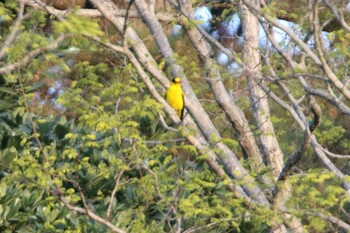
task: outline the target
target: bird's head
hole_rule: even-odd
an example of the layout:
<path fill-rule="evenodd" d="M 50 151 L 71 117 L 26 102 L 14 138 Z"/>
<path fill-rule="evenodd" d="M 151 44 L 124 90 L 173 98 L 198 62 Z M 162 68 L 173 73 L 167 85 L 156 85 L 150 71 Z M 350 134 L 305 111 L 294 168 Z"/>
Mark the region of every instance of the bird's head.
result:
<path fill-rule="evenodd" d="M 173 77 L 172 83 L 181 84 L 181 79 L 179 77 L 175 77 L 174 79 Z"/>

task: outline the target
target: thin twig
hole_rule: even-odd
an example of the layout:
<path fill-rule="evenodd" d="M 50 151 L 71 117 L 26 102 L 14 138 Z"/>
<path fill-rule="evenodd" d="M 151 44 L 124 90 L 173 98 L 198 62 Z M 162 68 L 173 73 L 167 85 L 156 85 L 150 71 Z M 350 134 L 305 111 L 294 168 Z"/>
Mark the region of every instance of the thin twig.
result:
<path fill-rule="evenodd" d="M 154 177 L 155 181 L 155 189 L 157 193 L 158 197 L 163 198 L 163 194 L 162 196 L 159 186 L 159 182 L 158 179 L 157 174 L 150 169 L 146 164 L 142 163 L 142 166 Z"/>
<path fill-rule="evenodd" d="M 331 152 L 324 148 L 319 144 L 318 145 L 319 147 L 324 153 L 333 158 L 342 159 L 350 159 L 350 155 L 346 155 L 336 154 Z"/>
<path fill-rule="evenodd" d="M 33 120 L 33 116 L 31 111 L 26 100 L 26 96 L 24 86 L 21 77 L 20 73 L 20 69 L 18 67 L 18 78 L 20 86 L 21 93 L 23 97 L 24 101 L 24 105 L 27 113 L 28 113 L 30 120 L 33 132 L 33 135 L 38 145 L 40 151 L 43 153 L 45 161 L 47 162 L 49 157 L 46 150 L 43 150 L 43 147 L 41 142 L 39 138 L 39 135 L 36 129 L 36 125 Z"/>
<path fill-rule="evenodd" d="M 116 180 L 114 188 L 111 194 L 109 204 L 107 209 L 106 218 L 107 221 L 110 221 L 111 210 L 113 205 L 113 202 L 114 198 L 119 186 L 120 180 L 124 172 L 123 169 L 118 175 L 116 178 Z"/>
<path fill-rule="evenodd" d="M 107 221 L 94 213 L 88 209 L 80 208 L 82 207 L 75 206 L 71 204 L 61 195 L 59 195 L 59 198 L 62 202 L 69 210 L 82 214 L 89 216 L 89 217 L 97 222 L 98 222 L 107 227 L 115 232 L 120 233 L 126 233 L 126 232 L 119 228 L 118 228 L 111 223 L 112 222 Z"/>
<path fill-rule="evenodd" d="M 177 139 L 161 140 L 151 140 L 143 141 L 143 143 L 148 144 L 160 144 L 171 143 L 184 142 L 188 140 L 185 138 L 177 138 Z M 123 138 L 123 140 L 124 140 L 131 143 L 134 142 L 138 141 L 137 139 L 129 138 Z"/>
<path fill-rule="evenodd" d="M 0 51 L 0 59 L 3 58 L 8 50 L 8 48 L 13 42 L 16 38 L 16 36 L 19 30 L 21 25 L 24 18 L 30 14 L 26 14 L 26 16 L 23 15 L 24 11 L 24 4 L 20 2 L 20 6 L 18 14 L 17 14 L 18 16 L 11 30 L 6 39 L 2 45 L 2 47 Z"/>
<path fill-rule="evenodd" d="M 162 115 L 160 113 L 159 115 L 159 119 L 163 127 L 167 130 L 174 132 L 179 132 L 178 130 L 174 128 L 167 125 Z"/>
<path fill-rule="evenodd" d="M 222 219 L 219 221 L 210 223 L 204 226 L 197 227 L 193 227 L 186 229 L 188 230 L 183 231 L 183 233 L 189 233 L 198 232 L 202 232 L 201 230 L 203 229 L 212 227 L 219 224 L 223 222 L 236 221 L 238 220 L 234 218 L 225 218 L 227 219 Z"/>

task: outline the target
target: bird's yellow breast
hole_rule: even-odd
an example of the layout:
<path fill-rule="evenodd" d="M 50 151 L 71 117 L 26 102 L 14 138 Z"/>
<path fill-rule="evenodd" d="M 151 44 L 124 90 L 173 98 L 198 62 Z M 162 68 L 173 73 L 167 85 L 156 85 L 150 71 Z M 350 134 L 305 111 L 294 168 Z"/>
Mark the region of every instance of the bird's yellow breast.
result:
<path fill-rule="evenodd" d="M 183 109 L 184 105 L 183 92 L 181 88 L 181 84 L 171 83 L 170 87 L 167 89 L 166 94 L 166 100 L 169 104 L 172 107 L 177 111 L 179 111 Z"/>

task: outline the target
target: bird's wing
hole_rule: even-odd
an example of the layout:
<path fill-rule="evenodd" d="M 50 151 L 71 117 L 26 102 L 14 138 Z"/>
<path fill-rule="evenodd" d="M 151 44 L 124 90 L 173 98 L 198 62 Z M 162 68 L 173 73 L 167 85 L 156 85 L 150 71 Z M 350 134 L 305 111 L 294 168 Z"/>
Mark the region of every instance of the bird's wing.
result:
<path fill-rule="evenodd" d="M 167 96 L 168 90 L 167 88 L 164 95 L 164 99 L 167 100 Z"/>
<path fill-rule="evenodd" d="M 182 91 L 182 96 L 183 108 L 181 110 L 181 115 L 180 119 L 183 120 L 184 111 L 185 107 L 185 101 L 184 94 Z"/>

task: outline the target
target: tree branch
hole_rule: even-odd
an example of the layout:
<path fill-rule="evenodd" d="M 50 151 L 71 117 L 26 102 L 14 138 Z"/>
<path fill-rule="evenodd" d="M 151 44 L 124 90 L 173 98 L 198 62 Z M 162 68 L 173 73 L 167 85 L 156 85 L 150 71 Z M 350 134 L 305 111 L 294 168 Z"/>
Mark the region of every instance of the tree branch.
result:
<path fill-rule="evenodd" d="M 39 48 L 32 51 L 31 51 L 26 55 L 19 61 L 15 63 L 9 64 L 6 65 L 0 68 L 0 74 L 8 74 L 12 72 L 17 69 L 20 69 L 30 63 L 32 59 L 44 52 L 50 51 L 56 49 L 63 40 L 64 40 L 65 36 L 66 35 L 61 34 L 58 38 L 54 40 L 48 45 L 44 47 Z"/>
<path fill-rule="evenodd" d="M 330 93 L 331 89 L 329 92 L 325 91 L 326 90 L 312 88 L 311 86 L 307 84 L 306 80 L 301 76 L 299 76 L 298 79 L 301 84 L 305 90 L 306 91 L 312 95 L 318 96 L 326 99 L 339 109 L 343 114 L 350 115 L 350 108 L 342 101 L 340 97 L 338 97 L 331 92 Z"/>
<path fill-rule="evenodd" d="M 109 221 L 110 221 L 111 210 L 112 208 L 115 195 L 118 189 L 120 180 L 124 172 L 123 169 L 117 176 L 115 180 L 115 185 L 111 194 L 109 203 L 106 214 L 106 220 Z"/>
<path fill-rule="evenodd" d="M 330 8 L 335 16 L 336 16 L 336 18 L 344 29 L 348 32 L 350 32 L 350 27 L 345 20 L 342 12 L 338 10 L 335 6 L 335 5 L 332 4 L 328 1 L 330 0 L 324 0 L 324 1 L 328 8 Z"/>
<path fill-rule="evenodd" d="M 163 117 L 160 113 L 159 115 L 159 119 L 161 123 L 161 124 L 165 129 L 170 131 L 173 132 L 179 132 L 178 130 L 172 127 L 168 126 Z"/>
<path fill-rule="evenodd" d="M 320 38 L 319 18 L 318 17 L 318 5 L 319 1 L 315 1 L 315 3 L 313 6 L 313 21 L 312 21 L 314 29 L 314 35 L 315 39 L 316 49 L 319 55 L 319 59 L 322 65 L 321 67 L 327 76 L 336 88 L 349 100 L 350 100 L 350 91 L 347 86 L 346 84 L 345 84 L 337 78 L 336 74 L 333 72 L 326 59 L 325 56 L 323 49 L 321 49 L 325 46 L 322 46 Z"/>
<path fill-rule="evenodd" d="M 350 225 L 340 219 L 336 217 L 331 215 L 327 215 L 319 212 L 309 212 L 306 214 L 308 214 L 319 217 L 320 218 L 324 220 L 332 223 L 335 224 L 346 231 L 350 231 Z"/>
<path fill-rule="evenodd" d="M 350 155 L 342 155 L 333 153 L 324 148 L 319 144 L 320 145 L 318 145 L 323 152 L 330 157 L 340 159 L 350 159 Z"/>
<path fill-rule="evenodd" d="M 45 10 L 49 9 L 50 13 L 57 16 L 63 17 L 72 13 L 72 10 L 59 10 L 38 0 L 21 0 L 22 2 L 31 7 L 39 9 Z M 93 9 L 81 9 L 74 11 L 74 13 L 79 16 L 91 17 L 92 18 L 102 17 L 104 16 L 99 10 Z M 174 14 L 161 12 L 157 12 L 156 16 L 160 21 L 169 23 L 173 22 L 176 18 Z M 124 18 L 128 12 L 124 9 L 120 9 L 117 13 L 116 11 L 114 17 L 119 17 Z M 136 11 L 132 11 L 132 9 L 129 13 L 129 17 L 134 18 L 141 18 L 141 15 Z"/>
<path fill-rule="evenodd" d="M 23 20 L 27 17 L 23 15 L 24 11 L 24 4 L 21 2 L 20 4 L 19 11 L 17 15 L 18 16 L 10 32 L 2 45 L 2 47 L 0 51 L 0 61 L 5 55 L 9 47 L 13 42 L 16 38 L 16 36 L 19 30 Z"/>
<path fill-rule="evenodd" d="M 142 166 L 153 176 L 155 180 L 155 184 L 154 185 L 156 191 L 159 198 L 163 198 L 163 194 L 162 196 L 159 186 L 159 183 L 157 174 L 150 169 L 149 166 L 143 163 L 142 162 Z"/>
<path fill-rule="evenodd" d="M 201 34 L 193 29 L 188 29 L 187 33 L 193 45 L 199 53 L 201 59 L 203 64 L 203 68 L 207 70 L 206 75 L 206 80 L 210 86 L 213 93 L 216 101 L 224 112 L 231 123 L 237 136 L 238 140 L 243 151 L 248 158 L 252 158 L 257 166 L 258 164 L 263 164 L 263 159 L 253 135 L 253 134 L 249 127 L 249 123 L 245 117 L 244 114 L 235 103 L 229 94 L 224 85 L 221 78 L 221 75 L 213 61 L 210 57 L 210 53 L 211 53 L 209 45 L 202 38 Z M 188 16 L 193 14 L 191 7 L 189 5 L 185 7 L 187 11 L 182 10 L 181 12 L 192 21 L 193 17 Z M 201 29 L 198 25 L 197 29 Z M 203 30 L 200 30 L 203 35 Z"/>
<path fill-rule="evenodd" d="M 119 233 L 126 233 L 126 232 L 119 228 L 118 228 L 108 221 L 102 218 L 94 213 L 88 209 L 86 209 L 76 206 L 72 205 L 61 195 L 59 195 L 59 198 L 64 205 L 70 210 L 81 214 L 89 216 L 89 217 L 97 222 L 98 222 L 107 227 L 113 231 Z"/>
<path fill-rule="evenodd" d="M 308 127 L 305 127 L 306 129 L 304 133 L 304 137 L 303 142 L 299 147 L 299 148 L 286 162 L 278 178 L 278 180 L 284 180 L 290 170 L 301 158 L 303 153 L 304 153 L 311 141 L 312 134 L 313 132 L 317 127 L 320 123 L 321 116 L 322 114 L 321 110 L 319 106 L 316 102 L 314 98 L 311 95 L 310 100 L 310 105 L 313 115 L 314 113 L 313 120 L 311 123 Z"/>

